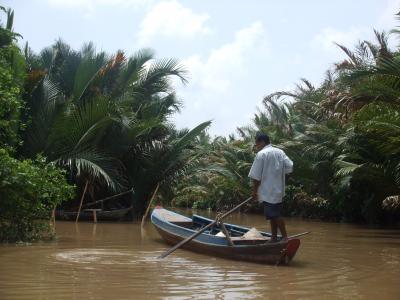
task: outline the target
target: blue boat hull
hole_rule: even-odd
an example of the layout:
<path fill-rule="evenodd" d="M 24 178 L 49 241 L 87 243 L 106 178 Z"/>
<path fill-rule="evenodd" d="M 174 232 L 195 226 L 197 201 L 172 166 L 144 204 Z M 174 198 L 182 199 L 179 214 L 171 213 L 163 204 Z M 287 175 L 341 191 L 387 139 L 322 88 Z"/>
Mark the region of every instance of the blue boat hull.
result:
<path fill-rule="evenodd" d="M 272 264 L 286 264 L 292 260 L 300 244 L 300 239 L 291 239 L 287 242 L 268 243 L 268 238 L 270 234 L 264 232 L 265 240 L 244 240 L 237 238 L 233 246 L 230 246 L 226 237 L 217 236 L 214 234 L 220 230 L 217 225 L 213 230 L 200 235 L 183 246 L 183 248 L 200 253 L 210 255 L 226 258 L 233 259 Z M 198 229 L 190 227 L 203 226 L 209 224 L 212 220 L 198 216 L 194 216 L 190 218 L 183 216 L 159 207 L 153 210 L 151 217 L 151 221 L 163 239 L 169 244 L 174 245 L 193 234 Z M 229 224 L 225 224 L 227 229 L 231 233 L 233 237 L 242 235 L 247 232 L 250 228 Z"/>

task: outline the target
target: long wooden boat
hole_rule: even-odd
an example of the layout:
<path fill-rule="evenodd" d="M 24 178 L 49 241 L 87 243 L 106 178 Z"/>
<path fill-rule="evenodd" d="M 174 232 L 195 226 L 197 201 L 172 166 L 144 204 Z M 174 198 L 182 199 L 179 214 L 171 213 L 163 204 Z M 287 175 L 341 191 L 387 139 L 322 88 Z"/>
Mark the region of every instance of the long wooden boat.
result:
<path fill-rule="evenodd" d="M 288 264 L 294 257 L 300 245 L 300 240 L 295 237 L 289 237 L 288 241 L 279 241 L 280 237 L 278 237 L 278 242 L 270 242 L 271 233 L 261 232 L 261 237 L 255 238 L 246 238 L 246 233 L 251 229 L 246 227 L 225 223 L 226 230 L 228 231 L 232 243 L 224 236 L 218 233 L 224 230 L 218 225 L 215 225 L 186 244 L 182 247 L 189 250 L 205 254 L 233 259 L 272 264 Z M 188 237 L 201 228 L 209 224 L 212 220 L 198 215 L 194 215 L 190 218 L 165 209 L 161 207 L 156 207 L 153 211 L 151 217 L 151 221 L 163 239 L 169 244 L 174 245 Z"/>
<path fill-rule="evenodd" d="M 125 217 L 131 209 L 131 207 L 127 208 L 107 210 L 100 210 L 96 211 L 97 219 L 99 221 L 118 221 Z M 76 220 L 77 212 L 66 211 L 62 210 L 56 210 L 56 218 L 60 220 Z M 82 210 L 79 217 L 79 220 L 86 221 L 93 221 L 93 212 L 90 210 Z"/>

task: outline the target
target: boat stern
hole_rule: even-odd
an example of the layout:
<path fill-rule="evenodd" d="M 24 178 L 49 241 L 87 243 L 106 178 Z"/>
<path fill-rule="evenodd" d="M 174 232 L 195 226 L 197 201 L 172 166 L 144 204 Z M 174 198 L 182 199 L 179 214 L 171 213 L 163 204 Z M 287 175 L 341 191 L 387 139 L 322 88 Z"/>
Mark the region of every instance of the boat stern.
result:
<path fill-rule="evenodd" d="M 300 239 L 289 239 L 286 246 L 282 251 L 282 254 L 281 259 L 279 263 L 284 264 L 288 264 L 294 257 L 300 245 Z"/>

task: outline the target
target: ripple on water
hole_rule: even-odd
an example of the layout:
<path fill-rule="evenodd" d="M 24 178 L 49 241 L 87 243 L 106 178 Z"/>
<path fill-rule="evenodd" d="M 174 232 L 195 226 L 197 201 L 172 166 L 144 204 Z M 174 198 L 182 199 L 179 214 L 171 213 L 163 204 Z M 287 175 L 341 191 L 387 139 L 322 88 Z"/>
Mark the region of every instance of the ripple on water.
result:
<path fill-rule="evenodd" d="M 53 254 L 53 255 L 57 261 L 73 263 L 82 264 L 89 264 L 93 263 L 106 265 L 115 264 L 119 264 L 134 263 L 137 261 L 129 260 L 132 256 L 131 252 L 114 251 L 107 249 L 86 249 L 82 248 L 78 249 L 69 250 Z"/>
<path fill-rule="evenodd" d="M 149 280 L 152 280 L 152 284 L 153 292 L 162 291 L 164 295 L 170 295 L 163 299 L 218 299 L 219 296 L 222 299 L 236 298 L 245 299 L 251 299 L 258 295 L 260 288 L 255 279 L 259 274 L 251 272 L 243 272 L 234 268 L 230 269 L 222 268 L 217 264 L 215 265 L 209 262 L 203 256 L 199 255 L 200 262 L 178 255 L 168 257 L 168 259 L 161 260 L 157 258 L 163 251 L 127 251 L 97 248 L 81 248 L 77 249 L 65 250 L 52 255 L 58 263 L 65 263 L 74 265 L 80 268 L 87 269 L 86 265 L 90 265 L 93 271 L 99 270 L 103 265 L 113 265 L 112 269 L 107 269 L 109 273 L 115 271 L 118 266 L 122 266 L 126 268 L 133 267 L 131 281 L 120 283 L 122 289 L 128 283 L 130 288 L 140 287 L 143 288 L 143 285 L 149 284 Z M 146 270 L 146 273 L 138 273 L 139 269 Z M 188 294 L 195 295 L 195 298 L 188 297 Z"/>

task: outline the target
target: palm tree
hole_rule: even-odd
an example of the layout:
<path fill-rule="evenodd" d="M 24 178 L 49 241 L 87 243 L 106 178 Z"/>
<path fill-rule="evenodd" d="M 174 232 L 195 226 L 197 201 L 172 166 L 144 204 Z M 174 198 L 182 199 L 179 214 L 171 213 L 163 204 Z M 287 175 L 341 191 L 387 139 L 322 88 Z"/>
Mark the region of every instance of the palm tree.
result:
<path fill-rule="evenodd" d="M 212 122 L 204 122 L 186 133 L 182 137 L 171 138 L 169 137 L 161 139 L 149 141 L 133 147 L 131 152 L 126 154 L 124 161 L 129 179 L 134 189 L 134 204 L 136 214 L 141 215 L 145 210 L 151 194 L 159 183 L 161 193 L 168 194 L 172 193 L 171 189 L 177 182 L 193 164 L 197 163 L 198 156 L 193 151 L 193 145 L 195 138 L 209 126 Z"/>
<path fill-rule="evenodd" d="M 200 153 L 199 159 L 183 178 L 181 183 L 177 185 L 175 191 L 176 197 L 174 203 L 189 206 L 196 208 L 205 208 L 220 209 L 230 207 L 240 202 L 250 194 L 251 188 L 248 175 L 254 156 L 251 145 L 246 141 L 239 141 L 229 142 L 225 139 L 221 138 L 216 138 L 208 143 L 199 145 L 200 150 L 196 150 Z M 206 149 L 204 153 L 201 149 Z M 251 208 L 251 204 L 246 207 Z"/>
<path fill-rule="evenodd" d="M 26 98 L 29 108 L 30 123 L 25 134 L 25 142 L 20 152 L 26 156 L 32 156 L 42 151 L 50 160 L 67 169 L 71 180 L 83 190 L 88 184 L 91 196 L 108 191 L 113 192 L 134 187 L 135 195 L 132 201 L 137 214 L 143 213 L 150 193 L 159 182 L 165 190 L 188 166 L 193 159 L 189 144 L 211 123 L 205 122 L 180 136 L 174 136 L 176 131 L 169 122 L 169 117 L 179 110 L 180 104 L 171 85 L 170 76 L 177 77 L 186 84 L 185 69 L 174 59 L 155 60 L 153 51 L 144 48 L 128 59 L 121 50 L 112 57 L 103 52 L 97 54 L 92 43 L 87 44 L 78 52 L 73 50 L 66 44 L 60 40 L 51 47 L 45 49 L 37 56 L 27 49 L 25 51 L 30 73 L 27 89 Z"/>

